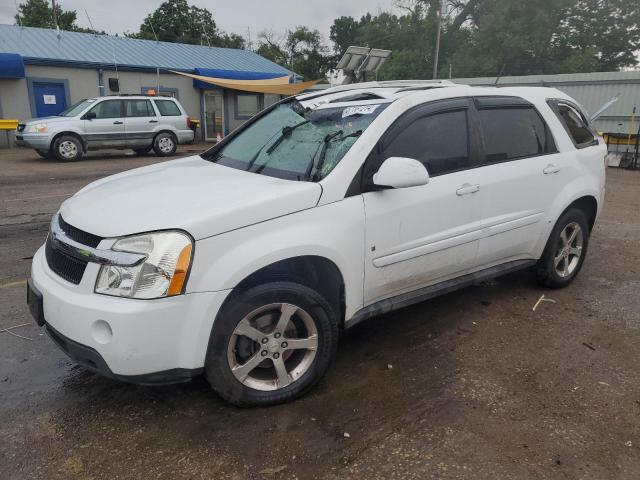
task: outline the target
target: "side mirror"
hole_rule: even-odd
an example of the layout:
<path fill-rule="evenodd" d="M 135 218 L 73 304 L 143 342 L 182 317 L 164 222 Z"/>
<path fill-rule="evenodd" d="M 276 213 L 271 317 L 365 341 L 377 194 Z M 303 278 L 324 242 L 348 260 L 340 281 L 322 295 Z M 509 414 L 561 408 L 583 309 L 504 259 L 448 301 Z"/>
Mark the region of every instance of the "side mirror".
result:
<path fill-rule="evenodd" d="M 405 188 L 426 185 L 429 181 L 429 175 L 424 165 L 420 162 L 414 159 L 402 157 L 390 157 L 384 161 L 377 173 L 373 177 L 373 184 L 380 189 L 393 188 Z"/>
<path fill-rule="evenodd" d="M 83 117 L 83 119 L 87 120 L 91 120 L 96 118 L 96 113 L 94 112 L 87 112 Z"/>

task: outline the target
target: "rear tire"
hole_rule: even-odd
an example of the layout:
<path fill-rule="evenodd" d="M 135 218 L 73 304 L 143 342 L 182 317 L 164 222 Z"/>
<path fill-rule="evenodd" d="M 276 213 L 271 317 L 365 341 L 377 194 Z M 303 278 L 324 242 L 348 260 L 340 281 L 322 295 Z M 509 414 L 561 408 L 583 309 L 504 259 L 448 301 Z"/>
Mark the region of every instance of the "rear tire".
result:
<path fill-rule="evenodd" d="M 175 137 L 172 133 L 166 132 L 160 132 L 154 139 L 153 145 L 153 149 L 156 154 L 157 155 L 162 157 L 174 155 L 177 149 L 177 141 Z"/>
<path fill-rule="evenodd" d="M 77 161 L 81 160 L 83 153 L 83 145 L 77 137 L 70 135 L 63 135 L 54 141 L 53 154 L 57 160 L 66 162 Z"/>
<path fill-rule="evenodd" d="M 314 386 L 325 374 L 335 354 L 338 338 L 337 315 L 321 295 L 311 288 L 291 282 L 275 282 L 254 287 L 244 292 L 232 294 L 218 314 L 211 334 L 205 365 L 205 376 L 214 390 L 224 399 L 237 406 L 262 406 L 282 403 L 298 398 Z"/>
<path fill-rule="evenodd" d="M 571 208 L 564 213 L 558 220 L 551 233 L 542 256 L 535 267 L 538 281 L 543 285 L 553 289 L 564 288 L 573 281 L 581 269 L 587 252 L 589 237 L 589 225 L 585 214 L 581 209 Z"/>

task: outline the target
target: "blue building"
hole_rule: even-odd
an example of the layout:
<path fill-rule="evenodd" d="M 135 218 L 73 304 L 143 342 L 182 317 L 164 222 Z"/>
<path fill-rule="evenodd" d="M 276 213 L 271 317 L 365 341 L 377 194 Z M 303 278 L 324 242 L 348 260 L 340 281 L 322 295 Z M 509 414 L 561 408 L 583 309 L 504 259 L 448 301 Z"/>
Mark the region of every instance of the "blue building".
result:
<path fill-rule="evenodd" d="M 133 39 L 129 38 L 8 25 L 0 25 L 0 118 L 25 120 L 31 118 L 54 115 L 80 100 L 97 96 L 119 94 L 152 94 L 177 97 L 191 117 L 201 121 L 200 140 L 213 140 L 231 131 L 260 110 L 280 99 L 281 94 L 261 92 L 250 84 L 293 82 L 296 77 L 293 73 L 251 51 Z M 173 72 L 204 77 L 204 81 Z M 220 82 L 216 84 L 208 83 L 209 78 Z"/>

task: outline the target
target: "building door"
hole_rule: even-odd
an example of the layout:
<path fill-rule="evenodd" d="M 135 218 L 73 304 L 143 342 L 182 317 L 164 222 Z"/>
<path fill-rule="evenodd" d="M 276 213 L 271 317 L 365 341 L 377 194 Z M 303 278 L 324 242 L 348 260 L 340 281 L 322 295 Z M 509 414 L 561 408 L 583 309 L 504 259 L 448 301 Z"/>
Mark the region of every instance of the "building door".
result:
<path fill-rule="evenodd" d="M 220 139 L 224 134 L 224 120 L 223 93 L 220 91 L 204 91 L 205 121 L 205 140 L 210 141 L 215 141 L 219 135 Z"/>
<path fill-rule="evenodd" d="M 43 82 L 33 82 L 33 93 L 35 100 L 36 114 L 38 118 L 58 115 L 61 112 L 67 108 L 67 102 L 64 85 L 63 83 Z"/>

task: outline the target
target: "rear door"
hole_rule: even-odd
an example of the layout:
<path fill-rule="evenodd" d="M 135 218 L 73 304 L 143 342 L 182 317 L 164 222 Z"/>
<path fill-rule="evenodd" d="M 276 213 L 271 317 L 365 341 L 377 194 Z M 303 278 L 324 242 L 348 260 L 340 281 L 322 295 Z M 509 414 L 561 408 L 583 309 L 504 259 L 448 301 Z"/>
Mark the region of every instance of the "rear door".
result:
<path fill-rule="evenodd" d="M 125 122 L 126 146 L 132 148 L 150 147 L 151 146 L 156 127 L 158 126 L 158 118 L 149 99 L 129 99 L 124 100 Z"/>
<path fill-rule="evenodd" d="M 122 100 L 112 99 L 107 99 L 99 102 L 83 116 L 84 128 L 84 137 L 90 149 L 93 148 L 120 148 L 126 146 L 123 105 Z M 91 118 L 93 114 L 95 117 Z"/>
<path fill-rule="evenodd" d="M 420 106 L 404 114 L 383 137 L 364 165 L 363 184 L 367 185 L 384 160 L 390 157 L 407 157 L 422 161 L 431 177 L 427 185 L 409 188 L 367 192 L 363 194 L 366 217 L 365 305 L 463 274 L 474 265 L 478 247 L 480 206 L 477 196 L 479 188 L 474 168 L 477 160 L 475 136 L 471 134 L 469 110 L 470 102 L 466 99 L 454 99 Z"/>
<path fill-rule="evenodd" d="M 482 226 L 483 230 L 478 253 L 477 268 L 485 268 L 492 265 L 533 257 L 540 239 L 548 230 L 549 212 L 554 200 L 567 180 L 568 172 L 566 154 L 558 153 L 553 137 L 544 119 L 532 103 L 517 97 L 482 97 L 474 99 L 484 153 L 484 166 L 478 170 L 478 178 L 482 185 Z"/>

